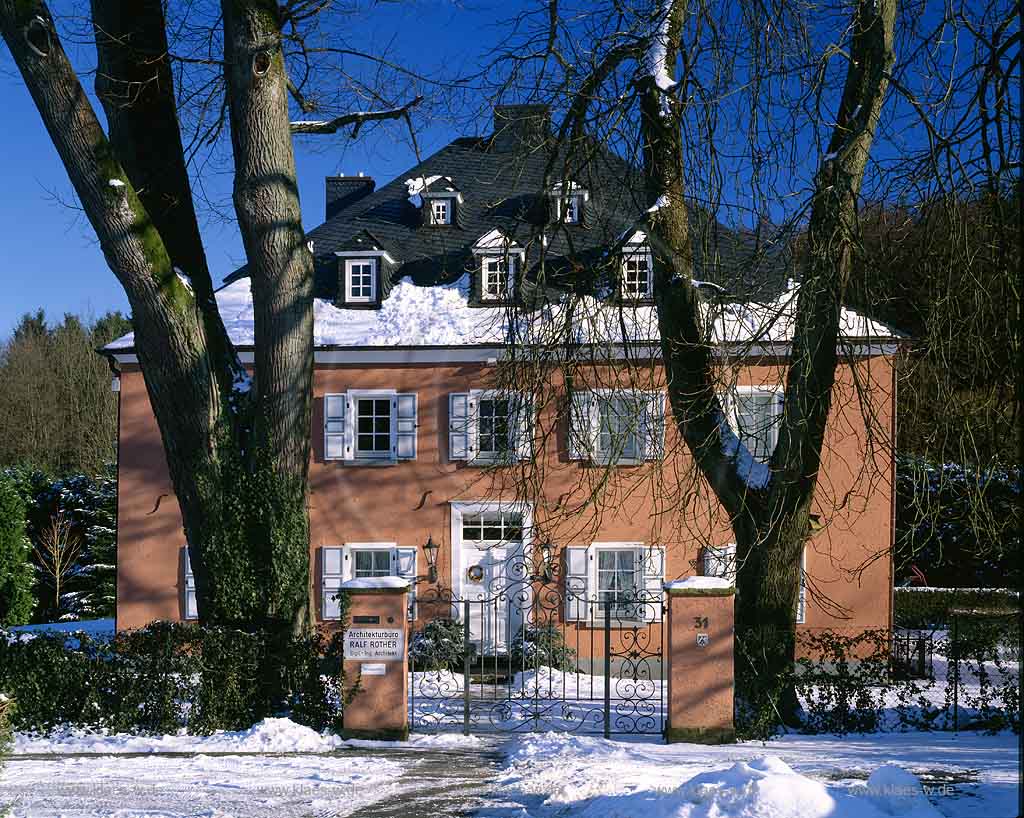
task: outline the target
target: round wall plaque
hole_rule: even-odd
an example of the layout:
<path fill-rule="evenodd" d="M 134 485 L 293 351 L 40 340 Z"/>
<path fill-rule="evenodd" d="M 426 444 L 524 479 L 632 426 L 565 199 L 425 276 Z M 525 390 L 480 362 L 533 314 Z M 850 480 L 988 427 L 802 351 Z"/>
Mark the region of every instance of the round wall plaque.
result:
<path fill-rule="evenodd" d="M 467 573 L 467 577 L 469 581 L 474 583 L 481 582 L 484 576 L 484 569 L 480 564 L 469 566 Z"/>

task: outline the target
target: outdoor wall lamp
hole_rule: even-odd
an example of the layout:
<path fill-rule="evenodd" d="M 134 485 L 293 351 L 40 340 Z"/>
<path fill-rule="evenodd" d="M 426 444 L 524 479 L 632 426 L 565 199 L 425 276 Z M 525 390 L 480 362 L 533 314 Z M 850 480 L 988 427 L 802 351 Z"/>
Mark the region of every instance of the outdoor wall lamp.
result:
<path fill-rule="evenodd" d="M 426 557 L 428 568 L 428 580 L 432 583 L 436 583 L 438 579 L 437 567 L 436 566 L 437 557 L 440 546 L 432 540 L 432 536 L 428 535 L 428 540 L 423 546 Z"/>
<path fill-rule="evenodd" d="M 551 582 L 553 575 L 553 549 L 550 540 L 545 540 L 540 547 L 542 562 L 542 579 L 544 583 Z"/>

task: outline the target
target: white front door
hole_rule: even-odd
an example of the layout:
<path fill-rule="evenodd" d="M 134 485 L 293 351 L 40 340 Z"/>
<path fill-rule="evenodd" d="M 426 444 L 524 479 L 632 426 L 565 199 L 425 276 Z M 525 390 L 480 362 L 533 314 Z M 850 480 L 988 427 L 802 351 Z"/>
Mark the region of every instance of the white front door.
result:
<path fill-rule="evenodd" d="M 455 550 L 453 586 L 459 598 L 469 601 L 470 638 L 482 655 L 505 654 L 519 630 L 528 611 L 531 589 L 528 578 L 524 576 L 523 563 L 530 523 L 528 508 L 520 504 L 511 507 L 492 504 L 475 503 L 456 506 L 453 510 L 453 542 Z M 464 615 L 465 605 L 460 604 L 457 614 L 460 618 Z"/>

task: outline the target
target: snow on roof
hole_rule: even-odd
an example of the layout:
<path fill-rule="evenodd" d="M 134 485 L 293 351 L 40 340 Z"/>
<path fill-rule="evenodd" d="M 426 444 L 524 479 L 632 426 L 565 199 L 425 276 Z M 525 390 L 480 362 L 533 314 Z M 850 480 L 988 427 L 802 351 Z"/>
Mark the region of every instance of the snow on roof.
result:
<path fill-rule="evenodd" d="M 499 229 L 496 228 L 491 230 L 479 237 L 472 247 L 474 251 L 485 250 L 504 250 L 509 248 L 518 247 L 513 240 Z"/>
<path fill-rule="evenodd" d="M 443 180 L 447 183 L 444 188 L 446 192 L 457 192 L 454 187 L 454 183 L 450 177 L 438 175 L 431 175 L 426 177 L 422 176 L 406 179 L 405 184 L 409 202 L 419 209 L 422 205 L 422 194 L 430 189 L 438 180 Z"/>
<path fill-rule="evenodd" d="M 622 306 L 585 295 L 510 319 L 512 312 L 507 306 L 485 307 L 470 306 L 469 274 L 448 285 L 418 286 L 407 277 L 398 281 L 378 310 L 343 309 L 324 299 L 314 299 L 314 342 L 317 347 L 454 347 L 504 344 L 513 335 L 519 343 L 554 341 L 599 344 L 628 342 L 651 343 L 659 337 L 656 309 L 652 306 Z M 791 338 L 796 287 L 772 303 L 718 304 L 710 301 L 704 305 L 705 319 L 713 322 L 712 333 L 716 343 L 784 343 Z M 243 277 L 216 292 L 217 303 L 229 337 L 236 346 L 245 347 L 254 345 L 254 311 L 249 279 Z M 842 310 L 841 329 L 845 337 L 881 340 L 894 338 L 893 330 L 850 309 Z M 131 349 L 135 341 L 131 332 L 105 347 L 112 352 Z"/>

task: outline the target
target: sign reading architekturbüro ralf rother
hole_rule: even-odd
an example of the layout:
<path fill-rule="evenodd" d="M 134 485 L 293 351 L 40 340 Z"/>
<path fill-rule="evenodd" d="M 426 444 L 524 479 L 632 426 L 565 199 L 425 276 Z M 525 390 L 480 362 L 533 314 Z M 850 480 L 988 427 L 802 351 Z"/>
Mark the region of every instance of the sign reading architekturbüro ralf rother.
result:
<path fill-rule="evenodd" d="M 397 628 L 351 628 L 345 633 L 344 644 L 344 659 L 349 660 L 384 660 L 401 661 L 404 657 L 404 630 Z"/>

